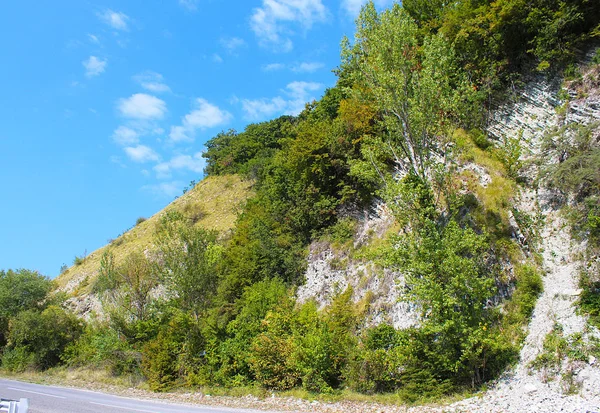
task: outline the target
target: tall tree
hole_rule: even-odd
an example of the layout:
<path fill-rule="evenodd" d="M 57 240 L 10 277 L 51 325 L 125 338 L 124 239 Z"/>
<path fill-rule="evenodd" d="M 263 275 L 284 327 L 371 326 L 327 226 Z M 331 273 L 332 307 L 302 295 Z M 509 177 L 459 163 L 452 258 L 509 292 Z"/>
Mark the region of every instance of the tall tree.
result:
<path fill-rule="evenodd" d="M 387 134 L 386 145 L 398 167 L 424 180 L 428 180 L 436 155 L 446 154 L 448 141 L 444 139 L 455 115 L 462 113 L 461 104 L 469 94 L 469 89 L 455 64 L 453 49 L 441 35 L 428 36 L 422 42 L 418 26 L 399 4 L 378 14 L 372 1 L 364 6 L 358 18 L 354 45 L 345 40 L 342 54 L 344 65 L 354 76 L 354 94 L 360 98 L 374 103 L 383 116 L 383 124 Z"/>

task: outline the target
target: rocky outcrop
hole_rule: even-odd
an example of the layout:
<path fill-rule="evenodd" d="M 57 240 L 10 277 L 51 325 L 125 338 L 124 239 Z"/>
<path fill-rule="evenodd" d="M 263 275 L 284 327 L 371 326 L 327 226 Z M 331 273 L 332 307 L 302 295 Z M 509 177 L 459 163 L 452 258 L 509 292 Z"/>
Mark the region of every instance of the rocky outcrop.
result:
<path fill-rule="evenodd" d="M 357 302 L 362 301 L 368 306 L 366 325 L 376 325 L 386 322 L 397 328 L 407 328 L 416 324 L 418 320 L 416 309 L 399 299 L 405 278 L 399 272 L 384 268 L 371 261 L 355 258 L 350 251 L 333 248 L 328 242 L 319 241 L 311 243 L 304 283 L 297 291 L 297 297 L 300 302 L 315 299 L 321 308 L 330 303 L 332 298 L 350 286 L 353 290 L 353 300 Z M 354 240 L 355 249 L 383 236 L 394 222 L 390 212 L 384 203 L 378 201 L 370 210 L 349 212 L 359 223 Z"/>

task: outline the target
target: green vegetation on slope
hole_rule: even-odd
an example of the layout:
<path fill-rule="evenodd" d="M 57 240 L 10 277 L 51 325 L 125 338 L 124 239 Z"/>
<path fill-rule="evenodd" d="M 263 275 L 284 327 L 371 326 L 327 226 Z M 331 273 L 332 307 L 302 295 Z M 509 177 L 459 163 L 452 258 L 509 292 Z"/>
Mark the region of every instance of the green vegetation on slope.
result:
<path fill-rule="evenodd" d="M 509 213 L 520 172 L 520 143 L 517 137 L 493 145 L 481 131 L 493 97 L 526 68 L 535 66 L 540 70 L 564 65 L 587 39 L 597 34 L 600 5 L 590 1 L 532 1 L 512 0 L 447 2 L 412 0 L 379 13 L 370 1 L 359 15 L 354 42 L 344 39 L 337 84 L 295 118 L 287 116 L 248 126 L 243 132 L 222 132 L 207 143 L 207 179 L 172 204 L 165 212 L 150 218 L 66 272 L 58 279 L 62 289 L 78 293 L 95 291 L 101 299 L 105 316 L 82 327 L 63 320 L 54 329 L 72 340 L 65 348 L 63 341 L 49 340 L 49 349 L 34 338 L 21 341 L 20 331 L 34 317 L 47 329 L 56 310 L 24 307 L 6 316 L 3 366 L 10 370 L 57 365 L 107 367 L 111 374 L 144 377 L 148 387 L 159 392 L 178 385 L 235 387 L 256 386 L 279 391 L 301 387 L 309 392 L 330 393 L 346 388 L 365 393 L 396 392 L 403 400 L 416 401 L 482 385 L 516 360 L 527 323 L 542 285 L 535 264 L 511 237 Z M 312 241 L 325 237 L 347 243 L 355 228 L 342 211 L 368 206 L 376 197 L 384 200 L 394 212 L 396 234 L 364 248 L 370 258 L 407 276 L 402 298 L 421 315 L 420 325 L 402 331 L 385 324 L 368 328 L 363 317 L 369 301 L 354 305 L 351 288 L 341 293 L 322 311 L 315 302 L 296 304 L 293 291 L 303 280 L 307 248 Z M 583 167 L 572 180 L 564 174 L 574 170 L 560 167 L 548 172 L 558 183 L 571 185 L 566 191 L 585 189 L 584 200 L 597 195 L 596 175 L 588 173 L 594 154 L 579 146 L 570 162 Z M 577 215 L 592 235 L 595 228 L 594 204 Z M 472 171 L 487 173 L 489 182 L 482 182 Z M 512 211 L 524 223 L 531 217 Z"/>

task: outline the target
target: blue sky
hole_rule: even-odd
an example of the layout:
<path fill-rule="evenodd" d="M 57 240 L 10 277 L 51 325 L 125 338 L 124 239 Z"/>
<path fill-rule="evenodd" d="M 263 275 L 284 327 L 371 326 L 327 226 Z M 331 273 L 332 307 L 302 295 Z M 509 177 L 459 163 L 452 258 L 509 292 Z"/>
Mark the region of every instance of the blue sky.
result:
<path fill-rule="evenodd" d="M 204 143 L 223 129 L 242 130 L 249 123 L 271 119 L 283 114 L 297 114 L 307 101 L 320 97 L 325 89 L 336 82 L 331 70 L 339 64 L 339 44 L 343 35 L 353 36 L 354 20 L 364 0 L 174 0 L 152 1 L 22 0 L 4 3 L 0 15 L 0 138 L 0 269 L 31 268 L 54 278 L 63 263 L 70 265 L 75 256 L 91 252 L 133 225 L 139 216 L 150 216 L 171 202 L 190 181 L 202 178 Z M 378 6 L 385 6 L 391 1 L 379 0 Z"/>

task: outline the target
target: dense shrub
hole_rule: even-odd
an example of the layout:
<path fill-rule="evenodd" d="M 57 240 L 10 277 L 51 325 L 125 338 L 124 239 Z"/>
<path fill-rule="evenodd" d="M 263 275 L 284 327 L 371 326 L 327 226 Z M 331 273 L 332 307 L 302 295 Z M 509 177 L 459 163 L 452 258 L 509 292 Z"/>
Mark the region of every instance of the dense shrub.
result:
<path fill-rule="evenodd" d="M 140 374 L 140 360 L 142 355 L 137 351 L 113 329 L 109 328 L 108 324 L 95 322 L 86 326 L 85 330 L 78 340 L 74 341 L 66 347 L 62 358 L 65 363 L 70 366 L 91 366 L 97 368 L 106 368 L 112 375 L 119 376 L 125 374 Z"/>
<path fill-rule="evenodd" d="M 37 272 L 24 269 L 14 270 L 0 271 L 0 348 L 5 344 L 8 327 L 8 322 L 11 317 L 15 317 L 19 312 L 34 309 L 42 309 L 44 300 L 52 286 L 51 281 Z"/>
<path fill-rule="evenodd" d="M 51 306 L 41 312 L 32 309 L 20 313 L 10 321 L 8 337 L 7 369 L 11 365 L 15 365 L 15 358 L 22 360 L 27 359 L 31 355 L 34 367 L 45 369 L 59 364 L 62 355 L 66 347 L 80 336 L 83 330 L 82 322 L 78 318 L 58 307 Z M 24 364 L 19 360 L 18 365 Z"/>

